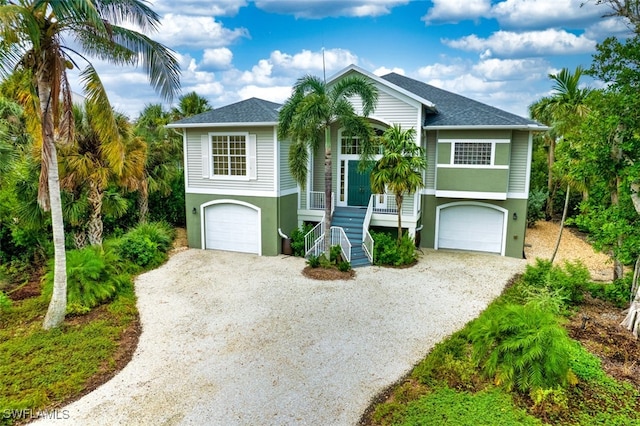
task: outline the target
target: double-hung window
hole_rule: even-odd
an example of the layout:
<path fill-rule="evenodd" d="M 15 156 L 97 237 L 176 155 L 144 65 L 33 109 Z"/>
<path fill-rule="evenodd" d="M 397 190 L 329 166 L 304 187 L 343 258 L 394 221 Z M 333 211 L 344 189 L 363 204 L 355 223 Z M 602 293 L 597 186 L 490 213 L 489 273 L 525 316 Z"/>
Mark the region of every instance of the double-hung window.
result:
<path fill-rule="evenodd" d="M 256 135 L 245 133 L 210 133 L 207 135 L 202 135 L 203 177 L 213 179 L 255 179 L 255 169 Z"/>

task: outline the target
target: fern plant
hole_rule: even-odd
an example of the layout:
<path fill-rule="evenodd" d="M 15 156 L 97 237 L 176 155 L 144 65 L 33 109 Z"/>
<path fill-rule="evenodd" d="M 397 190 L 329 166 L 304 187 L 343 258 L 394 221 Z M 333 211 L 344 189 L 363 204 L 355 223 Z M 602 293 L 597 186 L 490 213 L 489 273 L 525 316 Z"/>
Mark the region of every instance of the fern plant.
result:
<path fill-rule="evenodd" d="M 565 330 L 559 325 L 558 320 L 551 310 L 545 309 L 538 303 L 529 303 L 525 305 L 512 304 L 495 305 L 484 313 L 470 328 L 469 335 L 473 348 L 473 358 L 476 363 L 488 377 L 493 378 L 496 384 L 505 386 L 509 390 L 516 389 L 522 392 L 529 392 L 536 389 L 547 389 L 559 386 L 565 387 L 576 379 L 570 368 L 570 348 L 571 342 Z"/>
<path fill-rule="evenodd" d="M 130 277 L 121 271 L 118 265 L 121 261 L 113 251 L 96 246 L 92 246 L 79 250 L 72 250 L 67 252 L 67 313 L 83 315 L 93 308 L 113 298 L 122 288 L 131 283 Z M 43 279 L 43 297 L 48 300 L 51 296 L 53 285 L 54 271 L 52 258 Z"/>

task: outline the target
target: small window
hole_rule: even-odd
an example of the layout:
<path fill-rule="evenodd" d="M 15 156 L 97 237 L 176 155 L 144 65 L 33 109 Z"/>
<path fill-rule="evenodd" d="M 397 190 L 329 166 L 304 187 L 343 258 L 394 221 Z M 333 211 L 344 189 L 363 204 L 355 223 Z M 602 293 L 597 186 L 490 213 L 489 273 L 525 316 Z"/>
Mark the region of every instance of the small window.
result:
<path fill-rule="evenodd" d="M 214 176 L 247 176 L 247 144 L 245 135 L 212 135 L 211 140 L 211 147 L 213 171 Z"/>
<path fill-rule="evenodd" d="M 454 164 L 461 165 L 491 165 L 492 149 L 492 143 L 483 143 L 456 142 L 454 145 Z"/>
<path fill-rule="evenodd" d="M 362 151 L 360 141 L 358 137 L 349 137 L 345 135 L 341 135 L 341 154 L 349 154 L 360 155 Z M 376 138 L 381 137 L 384 131 L 378 128 L 374 128 L 374 133 Z M 382 154 L 382 145 L 378 145 L 378 154 Z"/>

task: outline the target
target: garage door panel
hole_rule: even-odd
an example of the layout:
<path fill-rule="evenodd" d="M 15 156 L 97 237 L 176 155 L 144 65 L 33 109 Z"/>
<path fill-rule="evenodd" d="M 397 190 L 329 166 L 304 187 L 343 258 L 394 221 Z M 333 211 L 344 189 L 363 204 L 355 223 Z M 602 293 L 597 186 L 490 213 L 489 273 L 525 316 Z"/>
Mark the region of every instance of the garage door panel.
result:
<path fill-rule="evenodd" d="M 488 207 L 476 205 L 460 205 L 442 208 L 439 214 L 438 247 L 443 248 L 502 253 L 504 233 L 504 212 Z"/>
<path fill-rule="evenodd" d="M 226 203 L 228 204 L 216 204 L 205 208 L 205 248 L 232 251 L 251 253 L 259 254 L 260 228 L 258 211 L 247 206 L 236 204 Z"/>

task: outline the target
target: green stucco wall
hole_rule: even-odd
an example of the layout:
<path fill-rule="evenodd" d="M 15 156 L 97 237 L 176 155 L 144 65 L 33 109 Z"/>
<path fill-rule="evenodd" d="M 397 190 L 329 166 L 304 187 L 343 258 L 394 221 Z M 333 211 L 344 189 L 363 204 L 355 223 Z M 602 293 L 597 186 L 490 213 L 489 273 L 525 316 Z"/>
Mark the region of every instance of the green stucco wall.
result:
<path fill-rule="evenodd" d="M 261 229 L 262 255 L 269 256 L 274 256 L 281 253 L 281 238 L 278 233 L 278 227 L 285 232 L 297 226 L 297 194 L 293 194 L 279 198 L 269 197 L 235 196 L 200 194 L 187 193 L 185 197 L 186 203 L 186 215 L 187 235 L 189 247 L 196 248 L 202 248 L 201 231 L 201 213 L 200 206 L 211 201 L 231 199 L 248 203 L 261 209 Z M 192 214 L 195 207 L 196 214 Z"/>
<path fill-rule="evenodd" d="M 524 243 L 526 227 L 527 200 L 515 199 L 509 199 L 504 201 L 482 200 L 467 200 L 495 205 L 508 210 L 506 217 L 507 223 L 507 229 L 505 255 L 510 257 L 523 258 Z M 432 195 L 424 195 L 422 201 L 422 218 L 423 228 L 421 232 L 421 247 L 433 248 L 435 242 L 436 210 L 437 206 L 455 202 L 466 201 L 461 199 L 437 198 Z M 514 220 L 514 212 L 518 217 Z"/>

